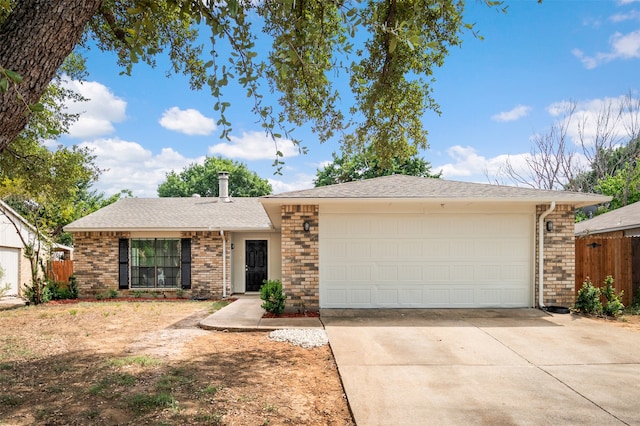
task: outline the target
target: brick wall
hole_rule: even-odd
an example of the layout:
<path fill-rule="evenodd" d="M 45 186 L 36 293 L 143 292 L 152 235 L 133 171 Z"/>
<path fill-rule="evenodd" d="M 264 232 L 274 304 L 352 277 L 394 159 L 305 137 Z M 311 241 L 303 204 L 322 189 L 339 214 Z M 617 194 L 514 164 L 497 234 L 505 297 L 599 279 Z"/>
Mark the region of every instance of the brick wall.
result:
<path fill-rule="evenodd" d="M 286 205 L 281 207 L 282 224 L 281 229 L 282 276 L 283 291 L 288 297 L 286 304 L 288 310 L 319 310 L 319 257 L 318 234 L 319 217 L 317 205 Z M 310 223 L 310 231 L 304 231 L 303 225 L 306 220 Z"/>
<path fill-rule="evenodd" d="M 77 279 L 80 297 L 94 297 L 99 294 L 104 294 L 111 289 L 118 290 L 118 242 L 120 238 L 129 238 L 130 234 L 126 232 L 83 232 L 74 234 L 74 274 Z"/>
<path fill-rule="evenodd" d="M 202 299 L 221 298 L 223 294 L 223 265 L 222 261 L 223 255 L 223 240 L 218 232 L 192 232 L 181 234 L 181 238 L 191 238 L 191 249 L 192 263 L 191 267 L 192 283 L 192 288 L 191 292 L 193 298 Z M 227 258 L 226 275 L 227 296 L 231 294 L 230 286 L 231 282 L 231 273 L 230 256 L 231 252 L 230 243 L 231 235 L 225 235 L 226 239 L 226 254 Z"/>
<path fill-rule="evenodd" d="M 120 238 L 130 238 L 130 232 L 83 232 L 74 234 L 74 274 L 77 278 L 80 293 L 80 297 L 94 297 L 99 294 L 106 294 L 110 289 L 117 290 L 122 297 L 128 295 L 130 291 L 118 289 L 118 243 Z M 218 232 L 194 232 L 192 233 L 182 233 L 181 238 L 191 238 L 191 277 L 192 289 L 184 296 L 195 298 L 221 298 L 223 270 L 222 257 L 222 238 Z M 230 279 L 231 275 L 230 258 L 230 234 L 227 238 L 227 281 L 227 295 L 230 295 Z M 171 289 L 158 289 L 162 292 L 171 293 Z"/>
<path fill-rule="evenodd" d="M 574 207 L 569 205 L 557 205 L 553 212 L 545 218 L 545 222 L 553 221 L 553 231 L 544 231 L 544 263 L 543 272 L 544 276 L 543 303 L 547 306 L 553 305 L 571 307 L 575 302 L 575 266 Z M 538 305 L 539 282 L 538 278 L 539 264 L 538 219 L 541 214 L 548 209 L 550 205 L 538 205 L 536 213 L 536 220 L 535 287 L 535 305 Z"/>

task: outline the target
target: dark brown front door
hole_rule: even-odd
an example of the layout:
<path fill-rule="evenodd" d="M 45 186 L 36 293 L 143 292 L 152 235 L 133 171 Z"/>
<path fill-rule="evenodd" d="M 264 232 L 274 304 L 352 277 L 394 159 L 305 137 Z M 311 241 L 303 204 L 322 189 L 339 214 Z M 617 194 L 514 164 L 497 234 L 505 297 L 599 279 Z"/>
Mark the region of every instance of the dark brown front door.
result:
<path fill-rule="evenodd" d="M 250 292 L 259 291 L 263 283 L 267 278 L 267 240 L 247 240 L 245 257 L 246 261 L 245 267 L 246 291 Z"/>

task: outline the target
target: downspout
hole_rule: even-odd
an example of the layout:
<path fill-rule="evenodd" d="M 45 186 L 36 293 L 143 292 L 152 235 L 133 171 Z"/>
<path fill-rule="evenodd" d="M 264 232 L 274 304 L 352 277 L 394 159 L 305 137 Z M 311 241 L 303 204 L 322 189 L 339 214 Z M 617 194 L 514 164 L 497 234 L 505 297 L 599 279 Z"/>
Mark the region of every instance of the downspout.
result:
<path fill-rule="evenodd" d="M 544 232 L 545 226 L 544 221 L 547 216 L 555 209 L 556 205 L 555 201 L 552 201 L 549 209 L 542 213 L 539 218 L 538 228 L 539 234 L 538 238 L 539 244 L 539 252 L 538 267 L 539 265 L 538 276 L 539 285 L 538 294 L 538 304 L 540 309 L 545 307 L 543 300 L 543 295 L 544 281 L 543 277 L 544 273 Z"/>
<path fill-rule="evenodd" d="M 226 240 L 224 232 L 221 228 L 220 233 L 220 234 L 222 238 L 223 246 L 222 244 L 223 262 L 223 278 L 222 283 L 223 281 L 223 287 L 222 291 L 223 299 L 227 297 L 226 292 L 226 268 L 227 264 L 226 255 Z"/>

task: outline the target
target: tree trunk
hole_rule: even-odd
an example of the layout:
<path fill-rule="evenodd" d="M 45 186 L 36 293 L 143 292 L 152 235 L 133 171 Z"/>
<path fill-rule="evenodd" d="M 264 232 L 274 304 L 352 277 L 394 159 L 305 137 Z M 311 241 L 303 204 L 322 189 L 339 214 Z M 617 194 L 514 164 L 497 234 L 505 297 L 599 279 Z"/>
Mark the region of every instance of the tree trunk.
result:
<path fill-rule="evenodd" d="M 17 88 L 24 100 L 20 100 L 15 90 L 11 89 L 5 93 L 0 93 L 0 151 L 4 150 L 27 124 L 29 111 L 27 105 L 37 103 L 64 60 L 72 51 L 79 40 L 89 20 L 100 8 L 102 0 L 22 0 L 17 2 L 16 7 L 0 28 L 0 67 L 19 73 L 24 78 Z"/>

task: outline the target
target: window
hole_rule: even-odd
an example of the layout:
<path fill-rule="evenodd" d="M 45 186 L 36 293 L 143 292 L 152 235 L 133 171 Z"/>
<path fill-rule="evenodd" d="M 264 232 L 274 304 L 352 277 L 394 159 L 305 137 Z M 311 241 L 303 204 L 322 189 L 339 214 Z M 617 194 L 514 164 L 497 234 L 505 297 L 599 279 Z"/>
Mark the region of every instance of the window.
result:
<path fill-rule="evenodd" d="M 180 282 L 180 266 L 181 262 L 180 249 L 181 248 L 180 239 L 131 239 L 131 288 L 175 288 L 179 286 Z"/>

